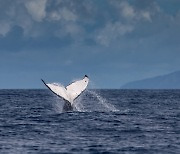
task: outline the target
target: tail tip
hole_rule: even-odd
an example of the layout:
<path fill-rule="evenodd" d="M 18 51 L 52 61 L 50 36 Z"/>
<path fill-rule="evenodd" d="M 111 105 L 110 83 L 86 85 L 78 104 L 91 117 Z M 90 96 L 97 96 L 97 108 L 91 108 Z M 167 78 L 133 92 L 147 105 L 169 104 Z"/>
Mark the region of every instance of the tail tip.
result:
<path fill-rule="evenodd" d="M 45 85 L 45 82 L 42 78 L 41 80 Z"/>

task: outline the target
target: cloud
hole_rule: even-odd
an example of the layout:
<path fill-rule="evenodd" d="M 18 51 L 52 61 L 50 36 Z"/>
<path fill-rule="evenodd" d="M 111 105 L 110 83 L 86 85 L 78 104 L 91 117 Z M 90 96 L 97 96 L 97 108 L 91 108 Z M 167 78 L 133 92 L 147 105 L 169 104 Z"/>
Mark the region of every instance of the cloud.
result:
<path fill-rule="evenodd" d="M 29 13 L 35 21 L 41 22 L 45 17 L 46 15 L 46 6 L 47 0 L 27 0 L 29 1 L 25 1 L 25 5 Z"/>
<path fill-rule="evenodd" d="M 57 21 L 61 19 L 62 18 L 61 14 L 57 11 L 52 11 L 49 15 L 49 19 L 52 20 Z"/>
<path fill-rule="evenodd" d="M 140 16 L 146 20 L 151 22 L 152 21 L 150 12 L 146 11 L 142 11 L 140 14 Z"/>
<path fill-rule="evenodd" d="M 67 24 L 65 28 L 66 33 L 72 35 L 76 35 L 76 36 L 80 34 L 82 30 L 82 28 L 76 24 Z"/>
<path fill-rule="evenodd" d="M 149 71 L 162 72 L 163 68 L 168 71 L 174 69 L 178 69 L 180 65 L 178 57 L 180 48 L 179 41 L 180 27 L 180 11 L 178 3 L 174 3 L 174 1 L 178 2 L 180 0 L 175 0 L 164 3 L 164 0 L 73 0 L 0 0 L 0 47 L 1 57 L 0 55 L 1 69 L 4 65 L 4 72 L 2 69 L 2 74 L 14 71 L 18 74 L 21 70 L 27 72 L 32 71 L 30 78 L 33 78 L 34 73 L 37 72 L 42 76 L 42 71 L 46 72 L 54 70 L 54 74 L 48 72 L 47 77 L 53 76 L 53 80 L 64 73 L 58 70 L 67 70 L 69 76 L 79 75 L 85 70 L 97 79 L 102 76 L 113 81 L 110 85 L 118 86 L 117 82 L 137 79 Z M 108 85 L 104 85 L 104 80 L 98 80 L 102 87 Z M 164 63 L 170 66 L 157 67 Z M 12 72 L 7 75 L 12 77 Z M 24 53 L 22 57 L 17 55 L 22 55 L 22 51 Z M 109 69 L 109 74 L 105 73 Z"/>
<path fill-rule="evenodd" d="M 128 2 L 122 1 L 124 2 L 120 3 L 120 6 L 121 12 L 123 16 L 123 17 L 127 18 L 131 18 L 130 19 L 135 17 L 136 16 L 134 8 L 127 3 Z"/>
<path fill-rule="evenodd" d="M 116 22 L 114 23 L 108 23 L 103 29 L 99 31 L 98 35 L 96 37 L 96 41 L 102 45 L 108 46 L 112 41 L 114 41 L 127 33 L 128 33 L 132 31 L 133 31 L 134 27 L 130 25 L 125 25 L 120 22 Z"/>
<path fill-rule="evenodd" d="M 11 32 L 11 29 L 16 26 L 23 28 L 23 33 L 25 38 L 29 38 L 33 37 L 35 39 L 44 37 L 45 38 L 57 37 L 61 39 L 68 39 L 72 40 L 71 43 L 76 43 L 77 40 L 83 43 L 87 40 L 91 40 L 99 44 L 107 46 L 112 42 L 117 41 L 129 34 L 136 32 L 137 36 L 142 36 L 145 34 L 152 35 L 156 33 L 156 27 L 152 26 L 149 28 L 148 24 L 154 24 L 164 25 L 172 16 L 168 16 L 163 12 L 159 11 L 160 6 L 154 0 L 150 1 L 150 0 L 145 1 L 141 0 L 130 1 L 124 0 L 104 0 L 104 6 L 99 1 L 79 0 L 74 1 L 70 0 L 30 0 L 26 1 L 22 0 L 17 0 L 15 1 L 9 0 L 7 1 L 1 1 L 0 10 L 0 33 L 3 37 L 7 35 L 7 33 Z M 158 19 L 162 19 L 160 24 Z M 148 27 L 150 32 L 147 31 Z M 158 30 L 161 31 L 162 29 Z"/>
<path fill-rule="evenodd" d="M 132 5 L 131 5 L 126 1 L 118 1 L 120 2 L 115 1 L 117 2 L 113 5 L 117 5 L 114 7 L 117 7 L 119 9 L 120 13 L 124 19 L 128 20 L 130 21 L 131 19 L 131 23 L 133 21 L 134 23 L 134 21 L 138 22 L 143 19 L 144 20 L 151 21 L 151 12 L 149 12 L 153 9 L 152 8 L 150 9 L 146 7 L 147 8 L 138 8 Z"/>
<path fill-rule="evenodd" d="M 63 18 L 64 19 L 67 21 L 76 21 L 77 17 L 75 14 L 66 8 L 64 8 L 60 11 L 61 13 L 61 15 Z"/>
<path fill-rule="evenodd" d="M 0 22 L 0 35 L 4 36 L 10 31 L 11 27 L 11 26 L 10 22 Z"/>
<path fill-rule="evenodd" d="M 77 15 L 68 9 L 69 8 L 63 7 L 65 8 L 62 8 L 56 11 L 53 11 L 49 13 L 49 19 L 52 20 L 56 21 L 61 20 L 70 21 L 74 21 L 74 23 L 77 19 Z"/>
<path fill-rule="evenodd" d="M 83 27 L 82 27 L 76 23 L 72 22 L 65 22 L 64 24 L 59 27 L 60 28 L 56 30 L 55 36 L 61 39 L 63 39 L 67 37 L 69 37 L 75 42 L 73 43 L 82 42 L 85 36 L 84 37 L 85 33 Z"/>

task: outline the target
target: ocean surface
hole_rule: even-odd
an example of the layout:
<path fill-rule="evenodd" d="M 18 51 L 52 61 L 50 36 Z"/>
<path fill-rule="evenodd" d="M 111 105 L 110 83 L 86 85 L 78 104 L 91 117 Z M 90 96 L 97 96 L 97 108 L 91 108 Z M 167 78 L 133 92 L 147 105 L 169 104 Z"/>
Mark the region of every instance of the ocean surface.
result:
<path fill-rule="evenodd" d="M 76 100 L 75 105 L 76 110 L 72 112 L 62 112 L 63 101 L 46 89 L 47 90 L 0 90 L 0 154 L 21 154 L 31 153 L 47 154 L 54 153 L 80 153 L 84 154 L 89 153 L 103 153 L 142 154 L 180 154 L 180 90 L 88 90 L 80 97 Z"/>

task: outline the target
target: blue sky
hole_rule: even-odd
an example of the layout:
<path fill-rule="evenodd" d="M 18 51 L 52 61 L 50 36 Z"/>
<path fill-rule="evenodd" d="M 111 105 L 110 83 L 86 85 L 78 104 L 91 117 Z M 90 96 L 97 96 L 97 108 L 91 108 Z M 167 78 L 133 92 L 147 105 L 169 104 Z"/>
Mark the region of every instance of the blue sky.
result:
<path fill-rule="evenodd" d="M 0 0 L 0 88 L 45 88 L 39 79 L 43 78 L 47 82 L 59 82 L 66 85 L 71 81 L 82 77 L 86 74 L 90 76 L 91 81 L 90 88 L 119 88 L 127 82 L 147 78 L 180 70 L 180 0 Z"/>

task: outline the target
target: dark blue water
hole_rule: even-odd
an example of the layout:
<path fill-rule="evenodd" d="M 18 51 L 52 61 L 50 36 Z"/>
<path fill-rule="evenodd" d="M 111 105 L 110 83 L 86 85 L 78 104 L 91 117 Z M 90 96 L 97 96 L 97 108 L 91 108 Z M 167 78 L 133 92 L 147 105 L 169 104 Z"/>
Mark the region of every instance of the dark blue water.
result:
<path fill-rule="evenodd" d="M 59 99 L 47 90 L 0 90 L 0 153 L 9 153 L 13 154 L 20 153 L 79 153 L 123 153 L 127 154 L 132 153 L 142 154 L 173 153 L 180 154 L 180 90 L 95 90 L 90 90 L 86 92 L 77 100 L 76 105 L 77 111 L 62 113 L 62 107 L 63 101 Z"/>

